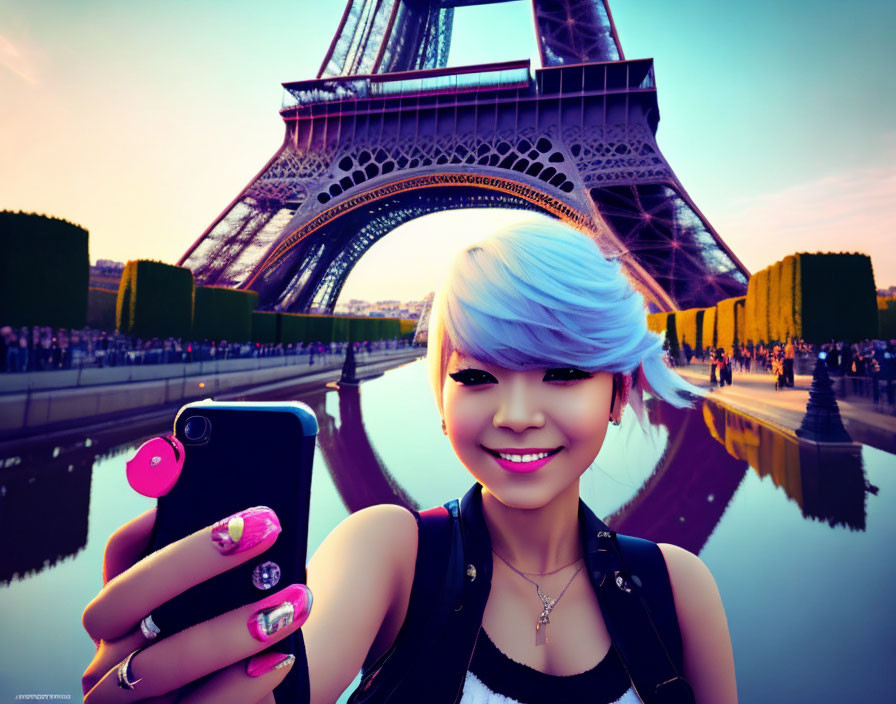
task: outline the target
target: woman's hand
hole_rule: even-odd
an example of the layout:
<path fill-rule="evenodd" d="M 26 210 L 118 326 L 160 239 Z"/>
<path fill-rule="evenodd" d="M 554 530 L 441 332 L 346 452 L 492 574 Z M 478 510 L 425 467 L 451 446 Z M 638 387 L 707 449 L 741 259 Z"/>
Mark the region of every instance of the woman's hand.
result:
<path fill-rule="evenodd" d="M 153 508 L 119 529 L 108 541 L 104 561 L 104 587 L 85 609 L 82 625 L 98 647 L 81 680 L 86 703 L 147 701 L 192 704 L 204 702 L 249 704 L 274 701 L 272 691 L 284 678 L 293 664 L 290 654 L 267 649 L 302 626 L 311 606 L 311 593 L 305 585 L 292 585 L 254 603 L 233 610 L 155 642 L 147 639 L 139 626 L 145 617 L 165 602 L 197 584 L 253 558 L 271 546 L 279 533 L 279 522 L 272 510 L 259 507 L 241 512 L 179 540 L 138 561 L 148 545 L 156 514 Z M 133 652 L 126 674 L 134 689 L 130 692 L 119 684 L 119 667 Z"/>

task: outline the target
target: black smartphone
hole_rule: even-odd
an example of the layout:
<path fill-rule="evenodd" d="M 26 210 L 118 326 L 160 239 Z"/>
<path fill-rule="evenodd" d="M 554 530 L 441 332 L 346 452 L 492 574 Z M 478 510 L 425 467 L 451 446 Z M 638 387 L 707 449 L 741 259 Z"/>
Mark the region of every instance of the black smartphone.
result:
<path fill-rule="evenodd" d="M 181 594 L 152 612 L 152 618 L 164 637 L 265 596 L 293 583 L 306 583 L 306 557 L 313 457 L 318 426 L 314 412 L 301 402 L 218 402 L 206 400 L 184 405 L 175 418 L 175 435 L 185 448 L 185 458 L 180 477 L 171 491 L 158 499 L 157 516 L 148 552 L 153 552 L 223 518 L 247 508 L 262 505 L 272 508 L 280 520 L 282 531 L 274 545 L 260 555 Z M 299 665 L 304 646 L 299 630 L 273 648 L 280 652 L 297 654 L 297 663 L 275 691 L 281 701 L 297 702 L 307 682 L 307 671 Z"/>

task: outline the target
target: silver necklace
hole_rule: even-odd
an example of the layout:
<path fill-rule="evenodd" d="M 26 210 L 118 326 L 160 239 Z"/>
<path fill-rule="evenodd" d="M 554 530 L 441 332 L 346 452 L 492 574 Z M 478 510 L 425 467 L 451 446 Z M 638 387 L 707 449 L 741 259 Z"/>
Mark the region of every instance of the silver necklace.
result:
<path fill-rule="evenodd" d="M 541 573 L 525 573 L 519 570 L 493 549 L 494 553 L 511 569 L 536 587 L 537 593 L 543 605 L 543 610 L 536 622 L 535 646 L 545 645 L 548 641 L 547 636 L 547 626 L 550 621 L 549 616 L 578 573 L 583 569 L 584 565 L 579 567 L 556 598 L 552 598 L 545 594 L 537 583 L 530 579 L 525 575 L 544 576 L 554 574 L 576 563 L 583 558 L 578 558 L 572 562 L 551 572 Z"/>

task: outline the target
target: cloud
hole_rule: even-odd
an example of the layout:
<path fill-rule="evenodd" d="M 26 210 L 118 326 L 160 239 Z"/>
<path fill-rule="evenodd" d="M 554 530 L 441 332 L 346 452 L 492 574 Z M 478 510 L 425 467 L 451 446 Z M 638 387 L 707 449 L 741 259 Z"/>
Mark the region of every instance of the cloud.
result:
<path fill-rule="evenodd" d="M 833 174 L 740 201 L 732 211 L 717 217 L 715 223 L 723 238 L 751 271 L 757 271 L 791 253 L 801 251 L 855 251 L 870 254 L 875 272 L 876 283 L 879 288 L 896 284 L 896 158 L 896 149 L 885 166 L 854 169 Z"/>
<path fill-rule="evenodd" d="M 0 65 L 29 84 L 34 85 L 39 84 L 36 68 L 33 60 L 29 53 L 13 44 L 7 37 L 0 35 Z"/>

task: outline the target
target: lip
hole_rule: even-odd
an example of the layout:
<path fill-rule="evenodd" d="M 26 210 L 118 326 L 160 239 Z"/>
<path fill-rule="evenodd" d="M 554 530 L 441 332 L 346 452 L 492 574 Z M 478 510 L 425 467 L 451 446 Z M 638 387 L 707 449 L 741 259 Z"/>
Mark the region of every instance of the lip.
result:
<path fill-rule="evenodd" d="M 482 446 L 500 467 L 508 471 L 516 473 L 531 473 L 536 471 L 545 465 L 558 455 L 563 448 L 562 446 L 553 448 L 507 448 L 493 449 Z M 544 452 L 554 452 L 554 454 L 541 459 L 528 462 L 514 462 L 495 456 L 492 452 L 501 452 L 507 454 L 534 454 Z"/>

